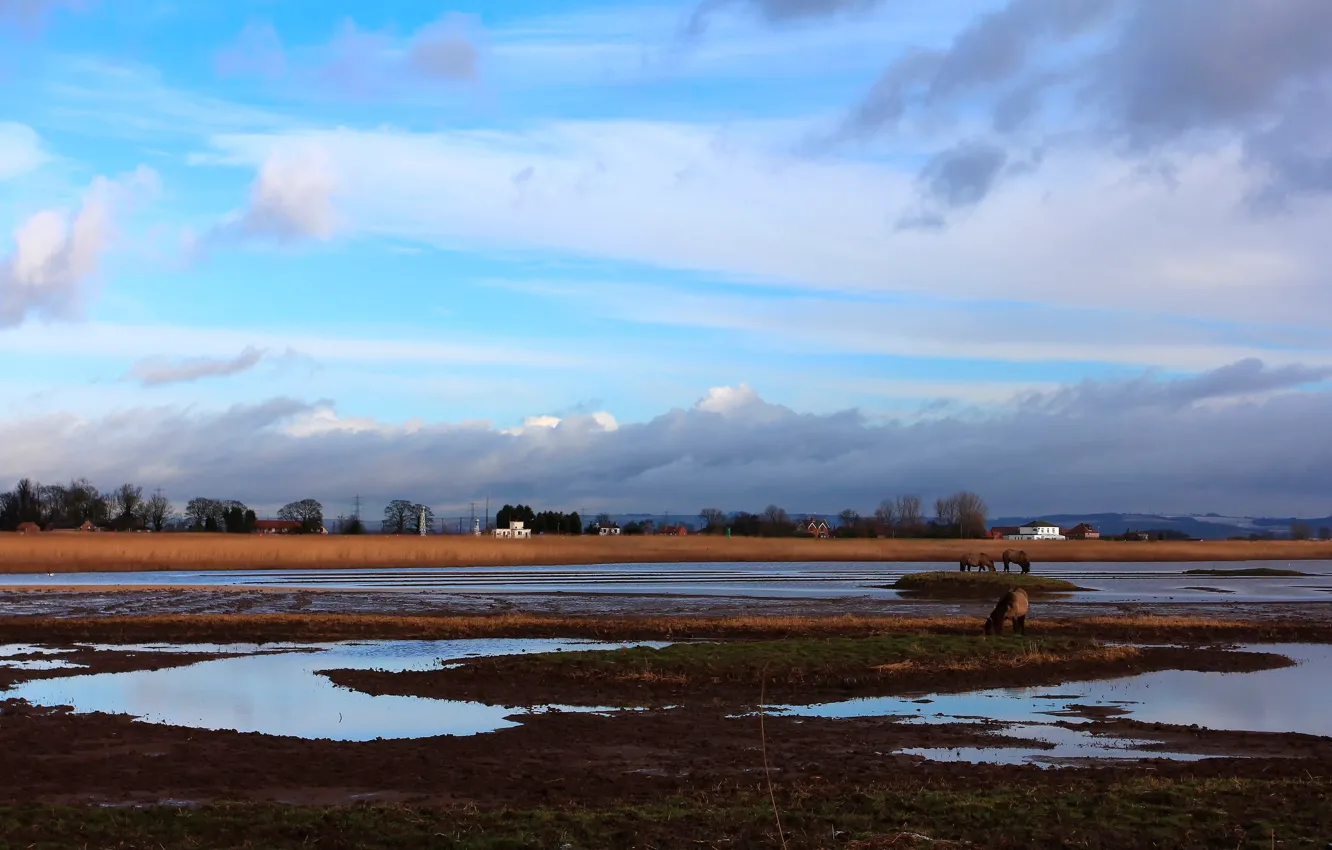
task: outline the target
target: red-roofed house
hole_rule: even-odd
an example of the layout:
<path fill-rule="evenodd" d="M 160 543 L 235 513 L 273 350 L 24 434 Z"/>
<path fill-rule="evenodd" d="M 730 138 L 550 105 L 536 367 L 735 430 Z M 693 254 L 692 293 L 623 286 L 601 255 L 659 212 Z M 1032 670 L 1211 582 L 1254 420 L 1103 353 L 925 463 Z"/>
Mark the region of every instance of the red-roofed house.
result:
<path fill-rule="evenodd" d="M 1003 539 L 1010 535 L 1018 533 L 1019 527 L 996 526 L 991 528 L 987 534 L 987 539 Z"/>
<path fill-rule="evenodd" d="M 1082 523 L 1070 529 L 1063 530 L 1064 536 L 1069 539 L 1087 540 L 1100 538 L 1100 532 L 1093 527 L 1086 523 Z"/>

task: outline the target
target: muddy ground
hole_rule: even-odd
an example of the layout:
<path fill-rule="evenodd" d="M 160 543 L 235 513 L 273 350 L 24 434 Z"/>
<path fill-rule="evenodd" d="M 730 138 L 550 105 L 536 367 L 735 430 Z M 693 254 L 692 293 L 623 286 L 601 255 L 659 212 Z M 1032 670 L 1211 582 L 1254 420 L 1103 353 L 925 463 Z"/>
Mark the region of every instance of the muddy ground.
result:
<path fill-rule="evenodd" d="M 373 695 L 387 694 L 482 702 L 495 705 L 664 706 L 704 702 L 742 706 L 757 705 L 761 691 L 753 683 L 717 680 L 705 686 L 668 677 L 600 678 L 594 681 L 569 677 L 557 668 L 533 673 L 526 657 L 478 659 L 458 667 L 423 671 L 393 672 L 348 669 L 319 671 L 336 684 Z M 959 692 L 994 688 L 1050 686 L 1066 682 L 1135 675 L 1160 670 L 1191 670 L 1207 672 L 1249 672 L 1291 665 L 1290 659 L 1274 653 L 1229 651 L 1204 647 L 1149 647 L 1128 658 L 1060 660 L 1020 667 L 956 669 L 865 671 L 855 679 L 837 683 L 794 682 L 774 677 L 763 685 L 768 703 L 809 704 L 864 697 Z"/>
<path fill-rule="evenodd" d="M 57 590 L 0 590 L 0 616 L 54 617 L 311 613 L 413 615 L 468 615 L 519 612 L 555 616 L 824 616 L 840 614 L 913 617 L 966 615 L 983 620 L 993 605 L 992 600 L 927 600 L 881 599 L 868 596 L 829 599 L 641 594 L 523 593 L 494 594 L 429 591 L 327 591 L 142 588 L 137 589 Z M 1176 602 L 1169 599 L 1151 602 L 1110 603 L 1052 598 L 1040 600 L 1040 615 L 1051 618 L 1129 615 L 1160 615 L 1231 619 L 1237 616 L 1256 621 L 1317 620 L 1332 623 L 1332 595 L 1327 602 L 1276 603 L 1233 602 L 1219 599 L 1215 602 Z"/>

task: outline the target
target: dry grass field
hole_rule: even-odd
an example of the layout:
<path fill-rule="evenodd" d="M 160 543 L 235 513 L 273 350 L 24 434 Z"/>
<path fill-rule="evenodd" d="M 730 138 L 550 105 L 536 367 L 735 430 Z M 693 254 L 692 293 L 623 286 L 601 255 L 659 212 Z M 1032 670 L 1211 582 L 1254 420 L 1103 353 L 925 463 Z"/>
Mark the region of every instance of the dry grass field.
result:
<path fill-rule="evenodd" d="M 654 536 L 613 538 L 551 536 L 522 541 L 456 536 L 415 537 L 365 536 L 247 536 L 216 534 L 10 534 L 0 534 L 0 573 L 175 570 L 406 567 L 450 567 L 675 562 L 954 562 L 963 554 L 984 551 L 997 558 L 1008 545 L 1004 541 L 863 539 L 840 540 Z M 1332 558 L 1332 542 L 1184 542 L 1028 541 L 1020 544 L 1035 562 L 1234 561 L 1259 560 L 1288 561 Z"/>

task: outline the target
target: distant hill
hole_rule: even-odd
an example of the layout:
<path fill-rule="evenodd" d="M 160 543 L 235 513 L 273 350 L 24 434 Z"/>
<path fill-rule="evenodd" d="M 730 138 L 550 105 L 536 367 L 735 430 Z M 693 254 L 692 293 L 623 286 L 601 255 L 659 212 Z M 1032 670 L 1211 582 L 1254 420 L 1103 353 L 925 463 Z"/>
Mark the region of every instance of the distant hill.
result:
<path fill-rule="evenodd" d="M 1108 512 L 1083 514 L 1047 514 L 999 517 L 988 520 L 989 526 L 1016 526 L 1039 518 L 1068 529 L 1085 521 L 1105 535 L 1118 535 L 1126 531 L 1173 530 L 1197 539 L 1218 540 L 1255 534 L 1271 533 L 1279 537 L 1288 537 L 1292 522 L 1302 521 L 1308 524 L 1315 535 L 1321 527 L 1332 527 L 1332 516 L 1315 518 L 1235 517 L 1212 514 L 1175 516 Z M 663 514 L 627 513 L 612 515 L 612 519 L 620 525 L 652 519 L 659 526 L 663 521 Z M 696 515 L 670 514 L 671 523 L 684 523 L 696 529 L 702 523 Z M 808 514 L 792 511 L 791 517 L 814 516 L 835 525 L 838 518 L 836 514 Z M 590 521 L 595 515 L 585 518 Z"/>
<path fill-rule="evenodd" d="M 1089 523 L 1104 535 L 1118 535 L 1130 530 L 1174 530 L 1198 539 L 1217 540 L 1271 532 L 1279 537 L 1289 537 L 1292 522 L 1305 521 L 1316 535 L 1320 527 L 1332 527 L 1332 517 L 1312 518 L 1270 518 L 1226 517 L 1215 514 L 1176 516 L 1122 513 L 1097 513 L 1093 514 L 1047 514 L 1036 516 L 999 517 L 990 520 L 990 526 L 1015 526 L 1036 519 L 1042 519 L 1068 528 L 1083 522 Z"/>

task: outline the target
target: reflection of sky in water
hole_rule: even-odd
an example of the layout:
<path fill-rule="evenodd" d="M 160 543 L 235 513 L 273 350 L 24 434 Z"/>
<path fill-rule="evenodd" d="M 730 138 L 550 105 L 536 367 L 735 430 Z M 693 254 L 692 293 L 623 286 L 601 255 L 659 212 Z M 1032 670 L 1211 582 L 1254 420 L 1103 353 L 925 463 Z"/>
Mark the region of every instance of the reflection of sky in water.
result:
<path fill-rule="evenodd" d="M 395 671 L 433 669 L 441 659 L 579 649 L 615 649 L 626 644 L 524 639 L 512 640 L 490 639 L 450 641 L 394 641 L 370 644 L 333 644 L 318 652 L 283 653 L 215 660 L 166 670 L 91 675 L 27 682 L 0 696 L 25 699 L 36 705 L 71 705 L 79 712 L 127 713 L 149 722 L 192 727 L 343 740 L 477 734 L 517 725 L 503 718 L 522 711 L 479 703 L 396 696 L 374 696 L 335 687 L 327 678 L 313 673 L 324 669 L 379 669 Z M 609 709 L 563 708 L 572 711 L 592 711 Z"/>
<path fill-rule="evenodd" d="M 1252 645 L 1244 649 L 1280 653 L 1300 662 L 1297 666 L 1250 673 L 1206 673 L 1191 671 L 1162 671 L 1112 680 L 1070 683 L 1054 688 L 997 689 L 961 694 L 930 695 L 931 704 L 916 704 L 912 698 L 871 698 L 816 705 L 773 707 L 787 715 L 825 717 L 915 716 L 924 722 L 955 722 L 958 718 L 981 717 L 1006 722 L 1040 721 L 1070 705 L 1113 705 L 1128 711 L 1128 717 L 1139 721 L 1189 725 L 1232 731 L 1295 732 L 1332 737 L 1332 645 Z M 1057 694 L 1059 699 L 1039 698 Z"/>
<path fill-rule="evenodd" d="M 904 573 L 950 568 L 948 564 L 860 562 L 808 563 L 750 563 L 613 564 L 453 568 L 397 568 L 367 569 L 110 573 L 72 573 L 53 576 L 29 574 L 7 576 L 3 584 L 15 586 L 75 585 L 89 587 L 140 585 L 204 586 L 211 585 L 296 588 L 395 590 L 496 594 L 539 593 L 661 594 L 707 596 L 798 598 L 834 598 L 851 596 L 898 597 L 888 586 Z M 1097 592 L 1071 595 L 1070 599 L 1111 603 L 1137 601 L 1209 602 L 1247 600 L 1268 602 L 1326 600 L 1332 592 L 1332 561 L 1251 561 L 1245 562 L 1039 563 L 1035 572 L 1068 578 Z M 1218 577 L 1182 575 L 1185 569 L 1233 569 L 1248 567 L 1294 568 L 1316 577 Z M 1230 593 L 1191 589 L 1199 587 L 1217 588 Z"/>
<path fill-rule="evenodd" d="M 51 648 L 26 644 L 2 644 L 0 648 L 0 659 L 11 658 L 22 655 L 50 655 L 71 652 L 75 649 Z"/>
<path fill-rule="evenodd" d="M 75 669 L 87 666 L 61 660 L 33 659 L 10 659 L 0 658 L 0 668 L 28 670 Z"/>
<path fill-rule="evenodd" d="M 1155 752 L 1136 749 L 1153 742 L 1118 738 L 1098 738 L 1082 730 L 1046 725 L 1017 725 L 1004 728 L 1003 732 L 1006 736 L 1047 742 L 1056 745 L 1052 748 L 997 747 L 993 748 L 964 747 L 950 748 L 912 748 L 899 751 L 904 754 L 921 756 L 936 761 L 978 762 L 999 764 L 1046 763 L 1069 759 L 1108 758 L 1128 759 L 1168 757 L 1177 760 L 1196 760 L 1204 757 L 1199 755 Z"/>

